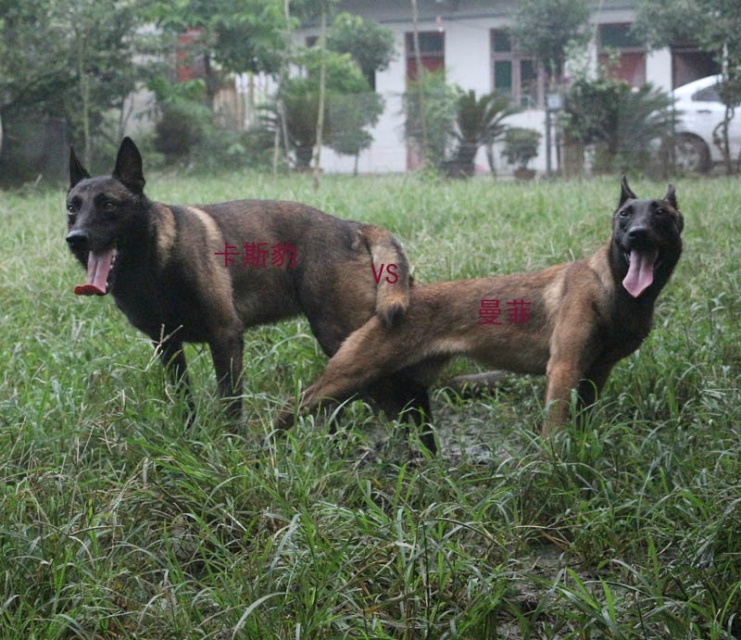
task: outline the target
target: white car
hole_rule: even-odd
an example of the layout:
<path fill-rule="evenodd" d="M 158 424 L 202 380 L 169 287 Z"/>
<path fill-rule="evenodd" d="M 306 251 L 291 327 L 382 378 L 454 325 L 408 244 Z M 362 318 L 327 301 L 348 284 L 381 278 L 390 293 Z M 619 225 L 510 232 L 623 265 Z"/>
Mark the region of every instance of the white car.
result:
<path fill-rule="evenodd" d="M 676 99 L 675 106 L 678 117 L 676 128 L 675 162 L 677 166 L 691 172 L 708 172 L 715 163 L 724 161 L 721 149 L 713 142 L 715 130 L 725 117 L 725 108 L 718 91 L 721 75 L 705 77 L 676 88 L 671 94 Z M 734 161 L 738 160 L 741 153 L 741 107 L 738 107 L 735 116 L 729 124 L 729 142 L 731 157 Z M 717 136 L 722 135 L 718 129 Z"/>

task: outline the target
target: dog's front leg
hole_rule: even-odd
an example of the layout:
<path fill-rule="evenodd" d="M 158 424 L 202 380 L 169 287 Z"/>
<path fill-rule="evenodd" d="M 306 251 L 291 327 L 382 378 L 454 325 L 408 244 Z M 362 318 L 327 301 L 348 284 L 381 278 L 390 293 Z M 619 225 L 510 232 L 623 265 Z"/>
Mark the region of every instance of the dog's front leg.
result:
<path fill-rule="evenodd" d="M 598 362 L 591 366 L 582 380 L 580 381 L 578 389 L 579 405 L 579 409 L 589 409 L 593 406 L 604 386 L 614 365 L 613 363 L 602 363 Z"/>
<path fill-rule="evenodd" d="M 227 403 L 227 414 L 230 420 L 237 422 L 241 417 L 243 384 L 242 379 L 243 353 L 244 341 L 241 332 L 236 334 L 228 334 L 213 340 L 209 344 L 212 355 L 220 395 Z"/>
<path fill-rule="evenodd" d="M 168 373 L 172 383 L 176 388 L 180 396 L 186 401 L 187 409 L 186 426 L 190 427 L 195 418 L 195 404 L 193 400 L 191 387 L 189 377 L 187 370 L 187 361 L 184 352 L 182 342 L 169 338 L 163 340 L 154 342 L 156 349 L 165 368 Z"/>
<path fill-rule="evenodd" d="M 546 370 L 547 379 L 546 398 L 546 414 L 541 435 L 548 436 L 553 430 L 562 426 L 568 421 L 571 392 L 578 388 L 585 372 L 591 368 L 594 349 L 594 333 L 595 321 L 586 312 L 571 318 L 567 313 L 556 326 L 551 339 L 550 349 L 551 353 Z M 576 304 L 571 304 L 571 311 L 580 310 Z"/>
<path fill-rule="evenodd" d="M 576 388 L 579 381 L 579 371 L 576 363 L 568 361 L 558 362 L 549 361 L 547 371 L 547 384 L 545 401 L 546 405 L 546 414 L 542 429 L 542 434 L 545 438 L 556 429 L 564 425 L 568 419 L 571 390 Z"/>

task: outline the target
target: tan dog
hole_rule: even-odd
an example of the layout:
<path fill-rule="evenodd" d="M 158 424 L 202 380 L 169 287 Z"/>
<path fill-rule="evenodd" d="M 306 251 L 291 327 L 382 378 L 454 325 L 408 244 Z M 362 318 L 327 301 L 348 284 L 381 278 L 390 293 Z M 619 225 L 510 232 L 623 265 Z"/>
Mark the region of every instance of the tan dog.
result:
<path fill-rule="evenodd" d="M 396 324 L 406 311 L 411 283 L 406 256 L 390 232 L 374 226 L 339 219 L 300 203 L 259 200 L 236 201 L 202 206 L 171 206 L 149 200 L 144 194 L 143 160 L 132 140 L 123 139 L 112 176 L 91 177 L 74 154 L 70 153 L 70 187 L 67 197 L 68 224 L 67 243 L 87 272 L 86 283 L 75 288 L 76 295 L 105 295 L 109 292 L 132 324 L 152 339 L 159 349 L 162 360 L 185 395 L 193 418 L 183 342 L 205 342 L 210 346 L 221 395 L 229 399 L 228 412 L 232 419 L 241 413 L 243 332 L 248 328 L 304 313 L 325 353 L 331 356 L 350 333 L 375 315 L 385 327 Z M 367 394 L 391 415 L 425 400 L 417 400 L 413 382 L 395 376 L 378 381 Z"/>
<path fill-rule="evenodd" d="M 683 218 L 677 207 L 674 188 L 670 185 L 663 199 L 650 200 L 638 199 L 623 178 L 618 208 L 613 215 L 611 240 L 589 259 L 556 265 L 535 273 L 439 283 L 412 288 L 410 308 L 400 325 L 391 329 L 375 318 L 350 335 L 330 361 L 320 378 L 304 392 L 299 409 L 313 410 L 322 400 L 342 401 L 374 380 L 397 372 L 427 388 L 450 358 L 463 354 L 489 367 L 520 373 L 547 375 L 545 434 L 567 421 L 571 391 L 576 388 L 582 405 L 591 406 L 616 362 L 634 352 L 650 332 L 655 300 L 670 277 L 682 251 Z M 277 422 L 280 429 L 293 423 L 292 413 L 283 413 Z"/>

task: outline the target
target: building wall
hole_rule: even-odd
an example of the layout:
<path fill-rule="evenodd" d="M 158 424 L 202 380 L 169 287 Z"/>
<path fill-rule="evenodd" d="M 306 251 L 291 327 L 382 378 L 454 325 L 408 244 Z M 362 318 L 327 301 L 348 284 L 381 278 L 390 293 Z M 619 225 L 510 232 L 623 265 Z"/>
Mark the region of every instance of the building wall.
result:
<path fill-rule="evenodd" d="M 512 15 L 517 3 L 513 1 L 494 2 L 483 0 L 419 0 L 420 16 L 418 27 L 420 31 L 443 30 L 445 37 L 445 64 L 447 81 L 460 85 L 464 90 L 474 89 L 480 95 L 493 91 L 493 77 L 490 38 L 490 30 L 504 27 L 511 23 Z M 406 86 L 405 33 L 412 31 L 410 3 L 393 0 L 345 0 L 340 9 L 377 21 L 393 31 L 395 35 L 398 57 L 386 71 L 376 74 L 376 89 L 386 100 L 386 109 L 373 131 L 374 141 L 370 149 L 361 154 L 358 165 L 359 171 L 381 173 L 406 171 L 408 166 L 406 145 L 403 140 L 403 122 L 401 96 Z M 591 20 L 596 35 L 589 50 L 595 66 L 599 52 L 596 39 L 599 25 L 632 23 L 634 18 L 633 3 L 603 0 L 594 11 Z M 645 65 L 645 80 L 666 91 L 672 90 L 672 62 L 669 49 L 646 54 Z M 545 110 L 529 108 L 508 119 L 510 125 L 537 129 L 543 133 L 539 155 L 530 165 L 541 173 L 546 170 L 545 128 Z M 354 159 L 337 155 L 329 149 L 322 149 L 322 166 L 327 172 L 351 172 L 354 167 Z M 502 145 L 497 145 L 495 164 L 499 173 L 512 171 L 500 156 Z M 477 167 L 482 173 L 489 170 L 482 149 L 477 158 Z M 307 36 L 316 34 L 316 29 L 309 28 L 298 33 L 301 41 Z M 553 166 L 556 166 L 556 149 L 552 148 Z"/>
<path fill-rule="evenodd" d="M 481 14 L 451 18 L 442 17 L 442 24 L 435 18 L 419 21 L 419 31 L 432 31 L 443 27 L 445 38 L 445 64 L 447 81 L 460 85 L 464 90 L 475 89 L 479 96 L 492 91 L 492 67 L 490 55 L 490 30 L 508 25 L 508 14 L 500 12 L 489 16 Z M 376 173 L 402 172 L 407 170 L 407 149 L 403 139 L 402 95 L 406 88 L 405 34 L 411 30 L 411 23 L 392 20 L 387 12 L 385 25 L 394 32 L 398 57 L 386 70 L 376 75 L 376 90 L 386 101 L 386 109 L 372 132 L 374 139 L 372 146 L 361 154 L 358 165 L 359 172 Z M 322 165 L 325 171 L 343 173 L 353 171 L 355 159 L 338 155 L 326 147 L 322 152 Z M 544 130 L 545 112 L 537 109 L 529 109 L 512 117 L 508 122 L 513 125 Z M 539 154 L 532 164 L 535 169 L 545 172 L 545 137 L 543 137 Z M 501 145 L 497 145 L 495 164 L 497 171 L 507 173 L 511 169 L 501 157 Z M 477 170 L 488 173 L 488 164 L 483 148 L 477 157 Z M 300 36 L 313 35 L 310 30 Z"/>

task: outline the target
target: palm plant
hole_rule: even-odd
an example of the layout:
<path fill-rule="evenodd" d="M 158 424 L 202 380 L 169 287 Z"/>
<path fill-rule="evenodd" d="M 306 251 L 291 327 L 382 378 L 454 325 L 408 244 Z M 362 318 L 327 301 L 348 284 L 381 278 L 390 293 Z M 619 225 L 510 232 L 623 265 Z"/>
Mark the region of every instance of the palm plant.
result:
<path fill-rule="evenodd" d="M 289 143 L 296 156 L 296 170 L 309 170 L 317 139 L 317 120 L 319 109 L 319 95 L 315 88 L 302 78 L 286 81 L 282 96 L 285 112 L 286 129 Z"/>
<path fill-rule="evenodd" d="M 516 113 L 517 109 L 512 106 L 508 97 L 494 93 L 486 94 L 477 99 L 474 89 L 459 95 L 457 106 L 457 114 L 453 136 L 457 144 L 452 159 L 446 164 L 449 175 L 456 177 L 464 177 L 473 175 L 475 168 L 474 161 L 480 146 L 486 146 L 489 150 L 493 144 L 509 127 L 503 121 L 508 117 Z M 493 172 L 493 164 L 490 159 L 490 164 Z"/>
<path fill-rule="evenodd" d="M 617 170 L 644 169 L 649 166 L 652 144 L 665 139 L 672 133 L 673 117 L 670 109 L 671 101 L 668 95 L 647 84 L 637 89 L 622 81 L 613 79 L 605 74 L 593 80 L 585 78 L 578 79 L 572 86 L 567 94 L 563 124 L 568 136 L 586 145 L 593 145 L 595 150 L 593 170 L 598 173 L 609 173 Z"/>

